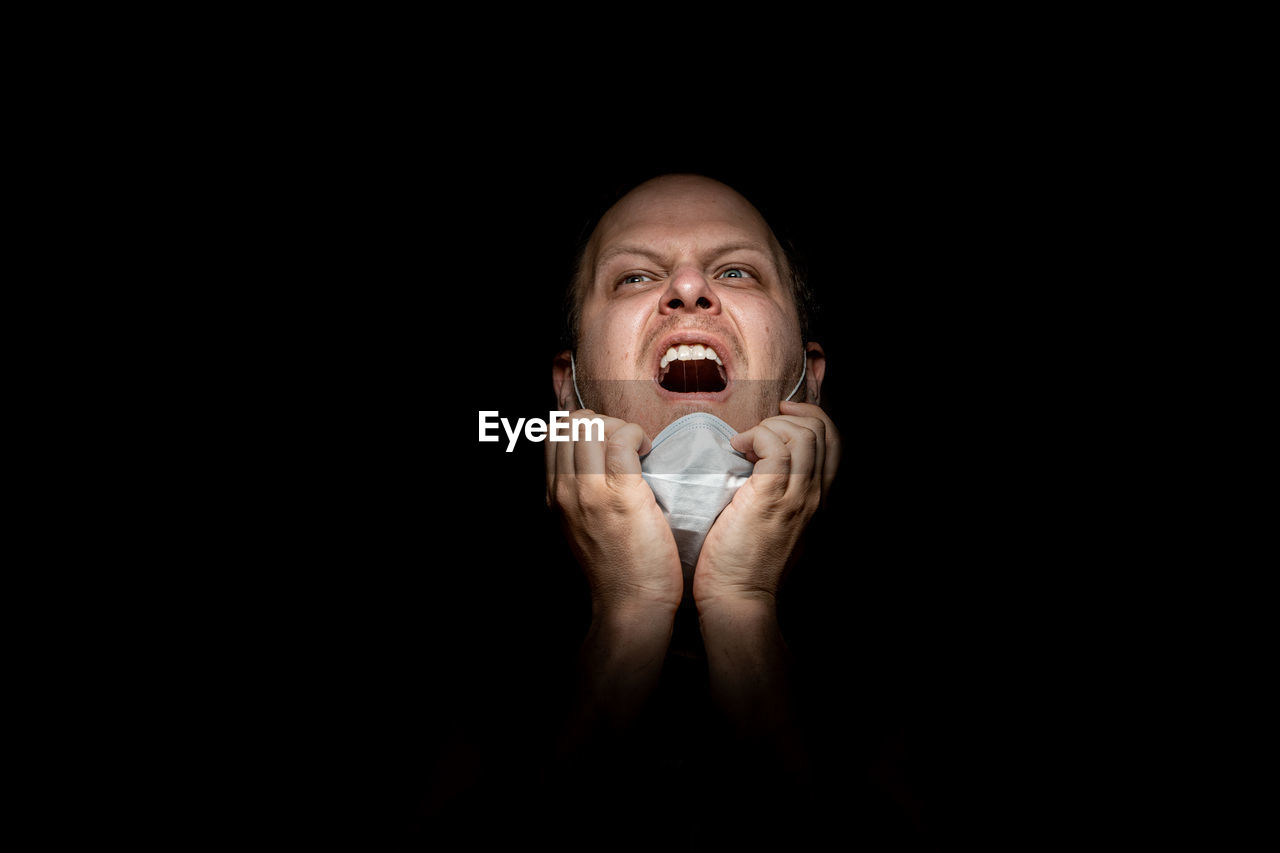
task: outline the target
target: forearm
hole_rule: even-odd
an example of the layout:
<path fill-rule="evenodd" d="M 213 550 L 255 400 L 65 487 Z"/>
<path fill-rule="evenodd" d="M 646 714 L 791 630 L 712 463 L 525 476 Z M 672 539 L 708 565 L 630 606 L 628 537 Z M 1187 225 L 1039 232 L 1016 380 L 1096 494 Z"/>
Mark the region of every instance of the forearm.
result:
<path fill-rule="evenodd" d="M 806 762 L 795 704 L 788 650 L 778 624 L 776 602 L 772 596 L 759 596 L 706 603 L 700 609 L 700 622 L 708 664 L 709 684 L 712 698 L 724 716 L 737 742 L 758 747 L 763 755 L 780 762 L 795 772 L 801 772 Z"/>
<path fill-rule="evenodd" d="M 573 705 L 561 745 L 563 752 L 576 752 L 591 744 L 605 742 L 630 728 L 656 688 L 672 633 L 674 609 L 646 606 L 593 608 L 593 619 L 579 654 L 578 678 Z"/>

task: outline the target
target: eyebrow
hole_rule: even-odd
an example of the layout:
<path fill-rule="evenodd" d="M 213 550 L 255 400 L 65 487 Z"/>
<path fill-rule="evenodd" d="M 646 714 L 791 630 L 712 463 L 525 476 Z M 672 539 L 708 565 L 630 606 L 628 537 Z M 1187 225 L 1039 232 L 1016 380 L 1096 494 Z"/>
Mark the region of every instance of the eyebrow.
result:
<path fill-rule="evenodd" d="M 608 262 L 619 256 L 626 255 L 636 255 L 648 258 L 652 260 L 662 260 L 662 255 L 658 252 L 645 246 L 624 244 L 610 248 L 601 254 L 596 261 L 594 268 L 598 271 Z M 717 246 L 709 253 L 708 257 L 715 258 L 738 251 L 753 251 L 764 255 L 770 258 L 777 267 L 778 260 L 767 245 L 754 241 L 743 242 L 733 242 Z"/>

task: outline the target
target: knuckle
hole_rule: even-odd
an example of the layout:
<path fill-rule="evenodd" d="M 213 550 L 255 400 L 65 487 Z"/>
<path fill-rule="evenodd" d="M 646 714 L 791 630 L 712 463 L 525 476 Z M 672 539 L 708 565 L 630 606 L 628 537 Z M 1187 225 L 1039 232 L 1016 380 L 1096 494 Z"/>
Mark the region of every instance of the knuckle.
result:
<path fill-rule="evenodd" d="M 618 419 L 609 419 L 613 422 L 606 421 L 605 428 L 605 435 L 610 450 L 622 448 L 629 449 L 629 445 L 637 444 L 638 433 L 642 433 L 638 425 L 622 421 Z"/>
<path fill-rule="evenodd" d="M 807 418 L 802 420 L 799 426 L 804 432 L 806 439 L 810 441 L 824 441 L 824 428 L 820 420 L 811 418 Z"/>

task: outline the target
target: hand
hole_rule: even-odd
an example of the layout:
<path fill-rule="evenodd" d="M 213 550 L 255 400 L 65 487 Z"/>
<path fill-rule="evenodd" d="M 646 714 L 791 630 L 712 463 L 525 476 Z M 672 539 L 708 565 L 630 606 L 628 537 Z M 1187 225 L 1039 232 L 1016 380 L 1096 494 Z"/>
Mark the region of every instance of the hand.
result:
<path fill-rule="evenodd" d="M 700 615 L 715 607 L 762 601 L 773 604 L 784 573 L 809 522 L 832 484 L 839 461 L 840 437 L 829 417 L 816 405 L 782 401 L 779 414 L 735 436 L 730 444 L 755 464 L 754 471 L 716 521 L 706 537 L 694 575 L 693 593 Z"/>
<path fill-rule="evenodd" d="M 586 439 L 586 431 L 580 441 L 546 442 L 547 501 L 559 512 L 570 546 L 587 576 L 593 604 L 593 620 L 603 615 L 636 614 L 643 611 L 673 615 L 683 594 L 683 576 L 675 540 L 649 486 L 642 480 L 640 458 L 652 444 L 640 426 L 584 409 L 571 413 L 571 420 L 598 417 L 605 421 L 604 441 Z"/>

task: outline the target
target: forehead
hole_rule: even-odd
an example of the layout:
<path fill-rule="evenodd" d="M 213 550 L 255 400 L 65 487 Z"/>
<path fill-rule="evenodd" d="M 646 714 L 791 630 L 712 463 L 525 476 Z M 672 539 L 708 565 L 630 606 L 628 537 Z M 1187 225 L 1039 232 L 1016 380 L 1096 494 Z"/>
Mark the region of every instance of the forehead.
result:
<path fill-rule="evenodd" d="M 771 231 L 761 215 L 748 201 L 731 188 L 710 179 L 680 176 L 657 179 L 635 189 L 614 206 L 601 220 L 593 237 L 593 257 L 598 260 L 612 248 L 622 245 L 643 245 L 657 250 L 706 248 L 719 243 L 755 244 L 777 262 L 779 253 Z"/>

